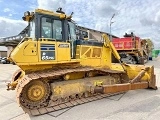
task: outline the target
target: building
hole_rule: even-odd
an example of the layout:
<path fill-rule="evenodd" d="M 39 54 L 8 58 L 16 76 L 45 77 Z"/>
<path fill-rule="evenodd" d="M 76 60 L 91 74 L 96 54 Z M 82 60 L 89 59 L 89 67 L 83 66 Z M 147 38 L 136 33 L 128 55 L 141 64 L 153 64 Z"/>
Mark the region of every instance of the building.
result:
<path fill-rule="evenodd" d="M 93 29 L 88 28 L 80 26 L 75 26 L 77 27 L 76 32 L 76 33 L 79 38 L 77 39 L 81 38 L 85 38 L 95 40 L 102 41 L 103 42 L 102 38 L 102 34 L 107 34 L 108 36 L 112 36 L 112 38 L 118 38 L 118 37 L 114 35 L 109 35 L 111 34 L 101 31 L 100 31 Z"/>
<path fill-rule="evenodd" d="M 7 57 L 7 47 L 1 46 L 0 47 L 0 57 Z"/>

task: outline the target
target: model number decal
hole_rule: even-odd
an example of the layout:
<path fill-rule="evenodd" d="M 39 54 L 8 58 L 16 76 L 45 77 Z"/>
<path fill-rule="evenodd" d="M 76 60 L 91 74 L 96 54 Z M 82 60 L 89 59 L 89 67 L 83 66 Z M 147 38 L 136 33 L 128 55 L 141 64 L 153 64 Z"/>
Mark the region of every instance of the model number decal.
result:
<path fill-rule="evenodd" d="M 62 48 L 69 48 L 69 44 L 59 44 L 59 46 L 57 47 Z"/>
<path fill-rule="evenodd" d="M 50 55 L 48 51 L 46 52 L 42 52 L 42 55 L 41 60 L 54 60 L 55 59 L 53 55 Z"/>
<path fill-rule="evenodd" d="M 42 60 L 54 60 L 54 57 L 44 56 L 42 56 Z"/>

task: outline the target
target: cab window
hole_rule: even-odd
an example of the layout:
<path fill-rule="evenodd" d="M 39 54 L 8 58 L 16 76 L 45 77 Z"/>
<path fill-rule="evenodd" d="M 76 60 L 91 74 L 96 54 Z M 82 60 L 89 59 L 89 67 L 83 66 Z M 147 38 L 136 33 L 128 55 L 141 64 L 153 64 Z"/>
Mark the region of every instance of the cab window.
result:
<path fill-rule="evenodd" d="M 68 25 L 69 29 L 69 39 L 74 40 L 76 40 L 76 31 L 75 24 L 71 22 L 70 21 Z"/>
<path fill-rule="evenodd" d="M 46 38 L 50 38 L 58 40 L 62 40 L 62 21 L 58 20 L 54 20 L 50 18 L 45 18 L 44 16 L 41 20 L 41 37 Z"/>
<path fill-rule="evenodd" d="M 46 38 L 52 38 L 52 28 L 51 19 L 47 18 L 42 18 L 41 21 L 42 21 L 41 24 L 41 37 Z"/>
<path fill-rule="evenodd" d="M 54 20 L 53 23 L 53 38 L 58 40 L 62 40 L 62 22 L 58 20 Z"/>

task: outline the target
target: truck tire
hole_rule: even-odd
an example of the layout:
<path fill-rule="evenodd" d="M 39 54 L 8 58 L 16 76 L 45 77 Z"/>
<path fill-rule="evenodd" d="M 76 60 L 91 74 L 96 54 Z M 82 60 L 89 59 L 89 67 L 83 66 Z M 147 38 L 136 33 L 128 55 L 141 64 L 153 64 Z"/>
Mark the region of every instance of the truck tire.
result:
<path fill-rule="evenodd" d="M 120 55 L 121 58 L 121 61 L 128 64 L 137 64 L 137 62 L 135 58 L 127 53 L 123 52 L 118 54 Z"/>

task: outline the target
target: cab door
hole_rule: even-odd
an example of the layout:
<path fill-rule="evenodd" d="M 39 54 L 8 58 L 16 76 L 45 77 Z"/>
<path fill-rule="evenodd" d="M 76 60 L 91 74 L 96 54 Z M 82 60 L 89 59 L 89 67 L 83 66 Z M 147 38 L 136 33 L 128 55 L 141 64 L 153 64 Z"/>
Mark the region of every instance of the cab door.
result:
<path fill-rule="evenodd" d="M 39 61 L 43 61 L 47 62 L 56 61 L 60 62 L 61 61 L 69 61 L 70 59 L 70 44 L 66 42 L 66 40 L 64 38 L 65 33 L 64 24 L 63 20 L 58 19 L 53 17 L 48 17 L 42 16 L 41 19 L 41 35 L 39 39 L 42 39 L 40 40 L 39 41 L 39 51 L 40 49 L 39 56 Z"/>

